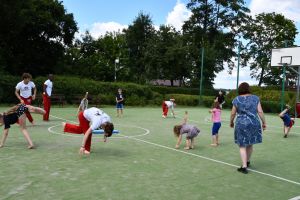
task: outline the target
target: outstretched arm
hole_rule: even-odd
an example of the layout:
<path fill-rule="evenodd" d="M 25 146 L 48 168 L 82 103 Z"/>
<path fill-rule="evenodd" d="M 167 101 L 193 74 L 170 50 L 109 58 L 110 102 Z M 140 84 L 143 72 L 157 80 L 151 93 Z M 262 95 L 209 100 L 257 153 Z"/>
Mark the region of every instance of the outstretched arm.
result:
<path fill-rule="evenodd" d="M 263 110 L 262 109 L 261 104 L 259 101 L 257 108 L 258 114 L 262 122 L 262 127 L 264 131 L 266 128 L 266 123 Z"/>
<path fill-rule="evenodd" d="M 181 145 L 182 138 L 182 134 L 180 134 L 177 140 L 177 142 L 175 148 L 179 148 L 180 143 Z"/>
<path fill-rule="evenodd" d="M 19 105 L 16 105 L 10 108 L 5 112 L 3 113 L 5 114 L 7 114 L 5 115 L 13 113 L 18 109 Z"/>
<path fill-rule="evenodd" d="M 234 121 L 236 114 L 237 110 L 235 106 L 233 106 L 232 109 L 230 119 L 230 127 L 233 128 L 234 126 Z"/>

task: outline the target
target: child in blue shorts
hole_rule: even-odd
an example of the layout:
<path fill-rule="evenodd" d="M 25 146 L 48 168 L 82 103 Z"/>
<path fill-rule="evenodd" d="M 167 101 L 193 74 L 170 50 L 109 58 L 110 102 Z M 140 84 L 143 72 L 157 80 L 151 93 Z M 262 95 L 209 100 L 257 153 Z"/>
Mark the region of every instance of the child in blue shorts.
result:
<path fill-rule="evenodd" d="M 220 127 L 221 127 L 221 108 L 219 102 L 214 102 L 213 109 L 209 111 L 212 115 L 211 118 L 213 123 L 212 132 L 212 142 L 211 146 L 213 146 L 215 147 L 219 145 L 219 135 L 218 135 Z"/>
<path fill-rule="evenodd" d="M 290 131 L 290 129 L 291 129 L 295 122 L 295 118 L 291 118 L 289 114 L 290 106 L 288 105 L 286 105 L 286 107 L 279 115 L 279 117 L 283 120 L 284 124 L 284 138 L 287 138 Z"/>
<path fill-rule="evenodd" d="M 122 88 L 121 90 L 119 87 L 118 92 L 116 95 L 116 105 L 117 113 L 117 117 L 122 117 L 123 113 L 124 103 L 124 96 L 122 92 Z"/>

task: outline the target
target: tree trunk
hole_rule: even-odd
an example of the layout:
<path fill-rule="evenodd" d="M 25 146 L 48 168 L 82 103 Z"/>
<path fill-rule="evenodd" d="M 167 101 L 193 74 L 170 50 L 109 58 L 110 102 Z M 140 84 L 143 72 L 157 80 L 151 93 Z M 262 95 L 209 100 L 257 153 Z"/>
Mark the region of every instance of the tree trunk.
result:
<path fill-rule="evenodd" d="M 259 80 L 258 86 L 261 86 L 262 82 L 263 84 L 264 70 L 265 70 L 263 66 L 262 69 Z"/>

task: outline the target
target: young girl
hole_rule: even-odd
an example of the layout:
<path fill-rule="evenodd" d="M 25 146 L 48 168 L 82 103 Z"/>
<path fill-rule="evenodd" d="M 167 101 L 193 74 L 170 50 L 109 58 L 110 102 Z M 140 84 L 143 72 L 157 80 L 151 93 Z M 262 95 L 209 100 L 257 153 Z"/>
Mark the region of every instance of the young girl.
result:
<path fill-rule="evenodd" d="M 212 120 L 213 124 L 212 131 L 212 142 L 211 146 L 213 146 L 215 147 L 219 145 L 219 138 L 218 133 L 221 126 L 221 110 L 219 102 L 214 102 L 213 109 L 209 111 L 212 115 Z"/>
<path fill-rule="evenodd" d="M 287 138 L 290 131 L 290 130 L 294 124 L 295 120 L 295 118 L 291 118 L 289 114 L 290 106 L 288 105 L 286 105 L 286 107 L 279 115 L 279 117 L 283 120 L 284 124 L 284 138 Z"/>
<path fill-rule="evenodd" d="M 174 108 L 176 106 L 175 101 L 175 99 L 171 99 L 168 101 L 163 101 L 162 104 L 162 108 L 163 112 L 162 117 L 165 118 L 167 117 L 168 111 L 170 107 L 173 116 L 175 119 L 175 115 Z"/>
<path fill-rule="evenodd" d="M 117 113 L 117 117 L 121 117 L 123 116 L 124 102 L 124 96 L 122 92 L 122 88 L 121 90 L 119 87 L 118 92 L 116 95 L 116 105 Z"/>
<path fill-rule="evenodd" d="M 181 144 L 182 136 L 184 134 L 186 134 L 186 146 L 183 148 L 187 150 L 195 148 L 194 147 L 194 139 L 200 132 L 200 131 L 197 127 L 193 125 L 189 125 L 185 123 L 181 125 L 175 125 L 173 131 L 174 131 L 174 135 L 178 138 L 177 141 L 175 148 L 178 149 L 180 144 Z"/>
<path fill-rule="evenodd" d="M 0 143 L 0 147 L 3 147 L 7 138 L 10 126 L 10 125 L 14 124 L 19 121 L 20 128 L 25 138 L 28 143 L 28 149 L 33 149 L 34 147 L 33 143 L 26 128 L 26 117 L 25 113 L 28 112 L 32 112 L 37 113 L 43 115 L 47 112 L 46 111 L 40 108 L 29 105 L 22 104 L 18 104 L 10 109 L 6 112 L 2 114 L 0 114 L 0 125 L 1 127 L 4 123 L 4 130 L 2 138 Z"/>

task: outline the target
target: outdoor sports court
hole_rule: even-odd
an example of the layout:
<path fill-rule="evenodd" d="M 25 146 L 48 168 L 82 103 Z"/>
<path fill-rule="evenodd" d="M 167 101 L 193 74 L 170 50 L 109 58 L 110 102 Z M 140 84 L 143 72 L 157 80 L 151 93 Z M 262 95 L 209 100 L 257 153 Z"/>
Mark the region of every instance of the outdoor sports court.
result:
<path fill-rule="evenodd" d="M 233 141 L 233 132 L 228 123 L 231 110 L 223 110 L 222 115 L 223 122 L 220 131 L 220 147 L 211 147 L 211 128 L 210 115 L 207 108 L 176 108 L 177 119 L 170 117 L 166 119 L 161 118 L 161 107 L 127 107 L 124 111 L 124 118 L 115 118 L 115 107 L 107 107 L 101 108 L 111 116 L 115 126 L 121 133 L 113 135 L 107 143 L 102 142 L 102 135 L 93 135 L 92 151 L 90 156 L 80 157 L 78 153 L 83 135 L 63 134 L 60 123 L 67 120 L 77 122 L 75 107 L 68 107 L 60 108 L 56 107 L 51 110 L 50 122 L 43 122 L 38 115 L 32 116 L 37 120 L 34 128 L 29 125 L 28 130 L 37 149 L 29 150 L 21 132 L 16 125 L 12 126 L 5 147 L 0 150 L 0 200 L 12 199 L 88 199 L 92 196 L 96 199 L 196 199 L 290 199 L 300 195 L 300 164 L 298 155 L 300 134 L 297 130 L 299 126 L 297 120 L 288 139 L 283 138 L 282 121 L 277 115 L 266 115 L 267 129 L 264 133 L 262 144 L 255 145 L 249 174 L 245 175 L 237 172 L 236 168 L 240 167 L 240 158 L 238 148 Z M 174 125 L 182 122 L 181 118 L 186 109 L 189 113 L 189 123 L 199 126 L 201 133 L 196 139 L 194 150 L 183 150 L 184 140 L 179 150 L 174 148 L 176 141 L 172 131 Z"/>

